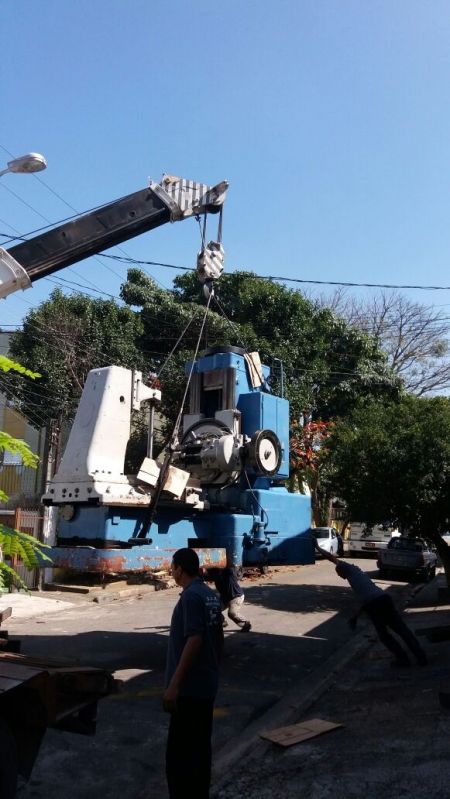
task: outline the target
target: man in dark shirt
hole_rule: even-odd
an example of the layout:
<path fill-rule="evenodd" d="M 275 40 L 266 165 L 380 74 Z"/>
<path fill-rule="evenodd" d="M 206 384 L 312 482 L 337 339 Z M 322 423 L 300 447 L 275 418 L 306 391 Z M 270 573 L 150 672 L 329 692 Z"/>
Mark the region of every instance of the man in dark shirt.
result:
<path fill-rule="evenodd" d="M 403 620 L 395 606 L 391 596 L 385 592 L 370 579 L 367 574 L 354 564 L 348 563 L 325 551 L 317 545 L 317 548 L 324 558 L 335 564 L 338 576 L 348 581 L 359 602 L 359 609 L 349 622 L 353 630 L 356 626 L 356 621 L 359 614 L 363 612 L 369 617 L 373 624 L 380 640 L 395 656 L 394 665 L 406 667 L 411 664 L 407 653 L 396 638 L 392 635 L 391 631 L 397 634 L 415 657 L 419 665 L 426 665 L 427 658 L 416 637 Z"/>
<path fill-rule="evenodd" d="M 222 610 L 227 610 L 229 618 L 237 624 L 243 632 L 247 632 L 251 630 L 251 623 L 242 616 L 241 613 L 245 597 L 243 590 L 238 581 L 235 568 L 230 567 L 225 567 L 227 568 L 214 570 L 212 576 L 216 589 L 220 596 Z M 227 621 L 223 617 L 223 626 L 227 626 Z"/>
<path fill-rule="evenodd" d="M 184 799 L 191 795 L 199 799 L 208 799 L 211 773 L 211 739 L 214 702 L 218 686 L 218 670 L 223 642 L 223 635 L 220 604 L 217 596 L 199 577 L 199 562 L 197 554 L 193 549 L 185 548 L 175 552 L 172 562 L 172 573 L 176 583 L 183 588 L 180 598 L 173 611 L 170 630 L 163 701 L 164 709 L 171 714 L 166 753 L 166 774 L 170 799 Z"/>

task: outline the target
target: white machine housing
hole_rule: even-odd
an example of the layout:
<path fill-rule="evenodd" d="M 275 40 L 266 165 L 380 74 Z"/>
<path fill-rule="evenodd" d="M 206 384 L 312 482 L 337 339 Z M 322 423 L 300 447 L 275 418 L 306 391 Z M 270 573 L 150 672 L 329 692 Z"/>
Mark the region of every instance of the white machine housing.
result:
<path fill-rule="evenodd" d="M 56 504 L 68 502 L 97 502 L 101 504 L 114 504 L 149 505 L 149 492 L 138 485 L 136 479 L 124 474 L 125 453 L 131 430 L 131 412 L 140 408 L 142 402 L 150 400 L 157 402 L 161 400 L 161 391 L 144 385 L 141 373 L 116 366 L 110 366 L 93 370 L 89 372 L 64 454 L 59 467 L 43 500 Z"/>

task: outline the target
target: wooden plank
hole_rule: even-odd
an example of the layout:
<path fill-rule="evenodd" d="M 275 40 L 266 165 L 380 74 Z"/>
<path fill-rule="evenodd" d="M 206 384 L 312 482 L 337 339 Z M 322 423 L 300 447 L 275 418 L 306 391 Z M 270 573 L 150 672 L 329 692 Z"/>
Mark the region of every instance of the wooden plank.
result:
<path fill-rule="evenodd" d="M 12 616 L 12 607 L 7 607 L 6 609 L 0 612 L 0 625 L 7 619 Z"/>
<path fill-rule="evenodd" d="M 260 733 L 260 737 L 271 741 L 285 747 L 299 743 L 343 726 L 341 723 L 335 723 L 321 719 L 315 718 L 307 721 L 291 725 Z"/>
<path fill-rule="evenodd" d="M 23 665 L 35 667 L 43 669 L 64 667 L 68 663 L 73 664 L 73 659 L 66 658 L 66 660 L 62 659 L 57 660 L 55 659 L 44 657 L 46 658 L 35 657 L 19 653 L 9 652 L 0 652 L 0 666 L 5 662 L 17 663 Z"/>
<path fill-rule="evenodd" d="M 7 677 L 24 681 L 31 679 L 44 671 L 41 667 L 31 666 L 27 664 L 5 662 L 2 657 L 0 660 L 0 677 Z"/>
<path fill-rule="evenodd" d="M 0 675 L 0 693 L 4 693 L 18 686 L 23 685 L 23 680 L 19 679 L 15 679 L 8 677 Z"/>

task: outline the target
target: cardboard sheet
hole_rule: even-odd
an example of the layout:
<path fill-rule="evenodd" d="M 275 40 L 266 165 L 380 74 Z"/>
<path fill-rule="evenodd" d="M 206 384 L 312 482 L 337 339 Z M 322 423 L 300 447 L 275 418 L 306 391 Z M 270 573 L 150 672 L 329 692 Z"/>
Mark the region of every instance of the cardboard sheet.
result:
<path fill-rule="evenodd" d="M 295 724 L 260 733 L 260 737 L 271 741 L 285 747 L 293 745 L 307 740 L 343 726 L 342 724 L 315 718 Z"/>

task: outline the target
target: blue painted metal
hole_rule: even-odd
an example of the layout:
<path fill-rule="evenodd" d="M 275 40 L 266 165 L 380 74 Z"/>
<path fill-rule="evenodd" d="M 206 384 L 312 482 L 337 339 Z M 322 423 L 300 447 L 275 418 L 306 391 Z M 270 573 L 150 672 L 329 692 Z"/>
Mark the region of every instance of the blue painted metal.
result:
<path fill-rule="evenodd" d="M 271 371 L 266 366 L 262 367 L 264 382 L 262 387 L 252 387 L 245 357 L 233 352 L 219 352 L 202 357 L 194 366 L 193 374 L 202 375 L 228 369 L 227 378 L 234 392 L 233 404 L 241 414 L 241 431 L 248 439 L 258 430 L 266 429 L 275 432 L 281 442 L 283 455 L 279 473 L 273 478 L 257 476 L 250 469 L 233 484 L 225 487 L 205 486 L 202 492 L 211 510 L 190 510 L 181 502 L 159 507 L 145 543 L 136 538 L 142 526 L 143 508 L 134 506 L 75 506 L 75 514 L 70 521 L 59 520 L 58 545 L 54 550 L 55 565 L 82 571 L 108 572 L 141 571 L 169 567 L 174 550 L 190 545 L 198 551 L 205 565 L 245 565 L 314 563 L 314 549 L 308 532 L 311 522 L 310 497 L 290 493 L 279 483 L 289 476 L 289 402 L 270 393 L 267 382 Z M 215 400 L 212 393 L 207 399 L 213 405 Z"/>
<path fill-rule="evenodd" d="M 242 415 L 242 425 L 243 433 L 251 437 L 257 430 L 268 429 L 276 432 L 282 447 L 283 457 L 280 469 L 276 477 L 282 479 L 289 478 L 289 402 L 272 394 L 256 391 L 240 395 L 236 406 Z"/>
<path fill-rule="evenodd" d="M 121 548 L 111 548 L 103 549 L 87 546 L 58 546 L 52 548 L 50 554 L 55 568 L 62 568 L 74 571 L 84 571 L 103 574 L 137 572 L 149 572 L 170 569 L 173 553 L 180 547 L 176 546 L 172 548 L 165 546 L 161 549 L 145 545 L 133 547 L 129 549 Z M 227 550 L 216 547 L 206 549 L 196 548 L 201 567 L 209 568 L 213 567 L 224 568 L 227 563 Z"/>

